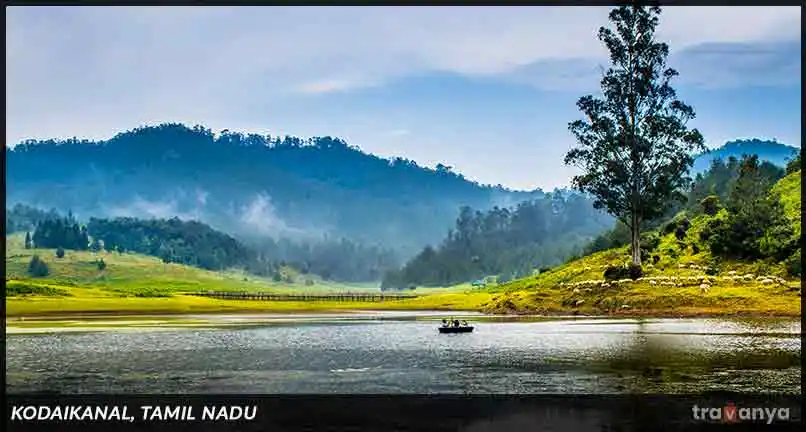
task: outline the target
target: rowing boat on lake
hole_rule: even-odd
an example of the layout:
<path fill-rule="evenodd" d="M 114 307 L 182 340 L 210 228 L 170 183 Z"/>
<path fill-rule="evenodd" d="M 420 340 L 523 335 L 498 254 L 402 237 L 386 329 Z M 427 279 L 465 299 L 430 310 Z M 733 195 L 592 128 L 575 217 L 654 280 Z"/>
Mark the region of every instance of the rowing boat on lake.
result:
<path fill-rule="evenodd" d="M 469 333 L 473 332 L 474 328 L 473 326 L 459 326 L 457 327 L 453 326 L 448 326 L 444 327 L 438 327 L 439 333 Z"/>

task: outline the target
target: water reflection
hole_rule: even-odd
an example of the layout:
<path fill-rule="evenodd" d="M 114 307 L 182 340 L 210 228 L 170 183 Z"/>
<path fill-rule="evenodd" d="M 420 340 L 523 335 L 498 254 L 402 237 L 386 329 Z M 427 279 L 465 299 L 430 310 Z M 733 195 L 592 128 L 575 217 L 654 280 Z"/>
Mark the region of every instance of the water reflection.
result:
<path fill-rule="evenodd" d="M 234 329 L 81 334 L 17 335 L 7 337 L 7 392 L 57 391 L 71 393 L 95 392 L 288 393 L 667 393 L 723 390 L 800 393 L 800 322 L 791 320 L 742 321 L 708 320 L 620 320 L 604 319 L 479 321 L 476 333 L 439 335 L 435 329 L 437 318 L 418 319 L 413 315 L 396 319 L 367 317 L 347 321 L 291 323 Z"/>

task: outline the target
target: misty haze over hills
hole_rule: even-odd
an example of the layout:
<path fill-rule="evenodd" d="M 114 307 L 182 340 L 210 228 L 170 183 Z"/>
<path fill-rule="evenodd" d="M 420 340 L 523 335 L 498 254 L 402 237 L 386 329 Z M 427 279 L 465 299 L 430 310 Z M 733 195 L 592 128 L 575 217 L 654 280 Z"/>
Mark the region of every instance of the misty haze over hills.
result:
<path fill-rule="evenodd" d="M 22 203 L 42 208 L 71 209 L 79 218 L 128 216 L 144 218 L 167 218 L 196 219 L 250 241 L 264 237 L 306 240 L 339 237 L 395 249 L 408 256 L 425 246 L 441 240 L 454 222 L 462 205 L 480 210 L 514 206 L 523 201 L 543 197 L 543 190 L 527 192 L 483 185 L 468 180 L 442 164 L 431 170 L 406 159 L 384 159 L 361 151 L 338 138 L 322 137 L 307 139 L 240 134 L 226 130 L 217 135 L 202 126 L 190 128 L 178 123 L 134 129 L 102 142 L 75 140 L 27 141 L 7 150 L 7 206 Z M 701 172 L 714 157 L 740 156 L 744 153 L 758 154 L 763 159 L 782 165 L 797 149 L 775 142 L 752 140 L 732 142 L 697 158 L 693 172 Z M 609 224 L 608 215 L 598 223 Z"/>
<path fill-rule="evenodd" d="M 441 239 L 456 217 L 461 206 L 486 209 L 496 206 L 512 206 L 521 201 L 542 196 L 543 191 L 524 192 L 477 184 L 441 165 L 434 169 L 423 168 L 406 159 L 387 160 L 364 153 L 339 139 L 326 137 L 308 139 L 268 137 L 224 131 L 217 136 L 209 129 L 172 124 L 124 132 L 106 141 L 27 141 L 7 150 L 7 206 L 22 203 L 43 208 L 69 209 L 80 218 L 93 216 L 198 219 L 224 231 L 252 239 L 262 237 L 306 239 L 343 236 L 354 240 L 393 247 L 407 253 L 414 252 L 427 243 Z"/>
<path fill-rule="evenodd" d="M 732 156 L 739 158 L 743 154 L 758 155 L 760 160 L 764 160 L 779 166 L 783 166 L 797 154 L 798 148 L 783 144 L 776 141 L 768 141 L 756 139 L 741 139 L 728 142 L 724 145 L 720 147 L 706 152 L 696 158 L 692 168 L 693 173 L 700 173 L 704 172 L 709 168 L 711 161 L 718 158 L 724 160 Z"/>

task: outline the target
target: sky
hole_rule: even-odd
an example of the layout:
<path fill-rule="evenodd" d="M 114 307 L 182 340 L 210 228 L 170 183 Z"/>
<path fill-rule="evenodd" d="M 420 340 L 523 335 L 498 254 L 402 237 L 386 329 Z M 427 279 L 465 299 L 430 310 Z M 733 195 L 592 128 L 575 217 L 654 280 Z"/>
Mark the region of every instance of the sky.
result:
<path fill-rule="evenodd" d="M 14 145 L 22 140 L 77 137 L 101 140 L 142 125 L 175 122 L 258 134 L 340 137 L 364 150 L 384 157 L 401 156 L 430 167 L 442 162 L 475 181 L 518 189 L 550 189 L 567 185 L 576 168 L 563 165 L 564 154 L 576 144 L 566 125 L 581 117 L 575 105 L 580 96 L 598 93 L 602 67 L 607 67 L 607 53 L 596 35 L 599 27 L 607 24 L 608 8 L 586 7 L 152 7 L 17 7 L 6 8 L 6 144 Z M 670 45 L 669 64 L 681 73 L 673 84 L 683 100 L 694 106 L 697 117 L 690 125 L 701 130 L 709 148 L 737 138 L 765 138 L 800 147 L 801 127 L 801 15 L 799 7 L 666 7 L 656 37 Z"/>

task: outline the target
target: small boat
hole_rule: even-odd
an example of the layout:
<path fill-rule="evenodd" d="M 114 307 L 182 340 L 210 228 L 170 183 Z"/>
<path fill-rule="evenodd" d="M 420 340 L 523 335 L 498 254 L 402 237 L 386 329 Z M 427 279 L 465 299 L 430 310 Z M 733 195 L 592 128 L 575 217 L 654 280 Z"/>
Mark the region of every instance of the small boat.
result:
<path fill-rule="evenodd" d="M 474 328 L 473 326 L 461 326 L 457 327 L 451 326 L 446 327 L 438 327 L 439 333 L 469 333 L 473 332 Z"/>

